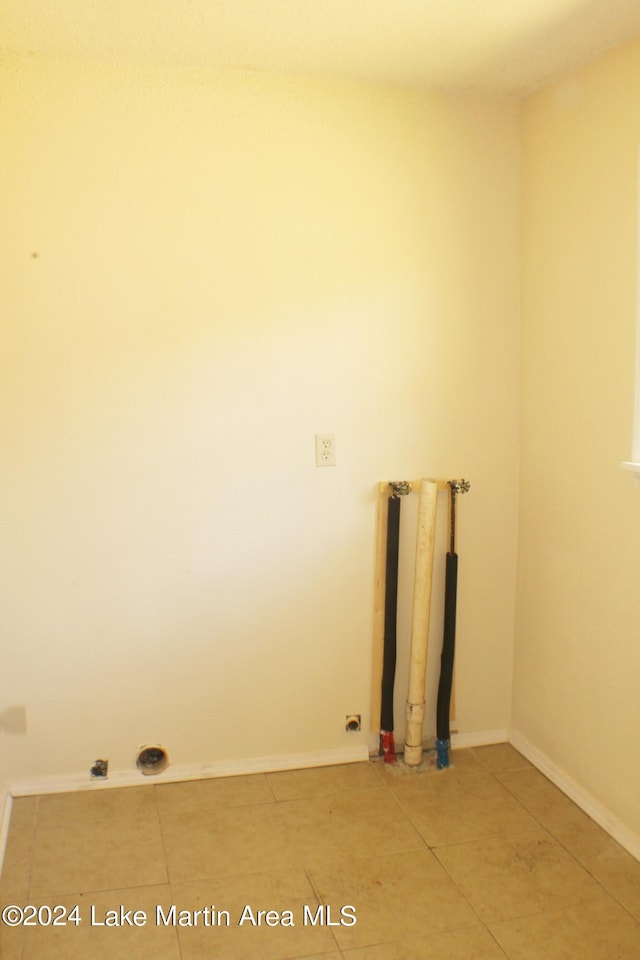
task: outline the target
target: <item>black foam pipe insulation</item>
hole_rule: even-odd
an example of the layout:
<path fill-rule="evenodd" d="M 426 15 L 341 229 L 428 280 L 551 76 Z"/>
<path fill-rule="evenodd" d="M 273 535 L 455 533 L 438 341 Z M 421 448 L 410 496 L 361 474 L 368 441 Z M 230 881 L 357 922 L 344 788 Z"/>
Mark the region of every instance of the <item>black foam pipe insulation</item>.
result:
<path fill-rule="evenodd" d="M 400 522 L 400 496 L 390 496 L 388 502 L 385 599 L 382 689 L 380 730 L 391 734 L 394 728 L 394 690 L 396 666 L 397 640 L 398 569 Z"/>

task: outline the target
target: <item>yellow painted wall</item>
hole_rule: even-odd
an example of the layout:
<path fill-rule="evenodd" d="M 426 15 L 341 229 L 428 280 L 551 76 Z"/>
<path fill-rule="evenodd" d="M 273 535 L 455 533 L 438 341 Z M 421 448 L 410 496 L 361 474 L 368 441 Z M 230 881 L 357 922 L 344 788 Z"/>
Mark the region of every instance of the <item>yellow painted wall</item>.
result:
<path fill-rule="evenodd" d="M 84 772 L 101 755 L 117 770 L 128 770 L 141 743 L 162 741 L 174 765 L 331 749 L 368 742 L 376 483 L 382 479 L 464 475 L 473 483 L 460 531 L 461 570 L 457 704 L 461 733 L 507 728 L 510 714 L 517 505 L 520 136 L 518 107 L 510 103 L 438 96 L 407 89 L 241 72 L 54 62 L 33 58 L 2 63 L 0 182 L 4 227 L 0 236 L 4 490 L 1 579 L 6 596 L 0 704 L 27 707 L 27 735 L 3 737 L 5 779 Z M 316 431 L 336 434 L 338 465 L 324 470 L 313 465 Z M 344 716 L 362 712 L 364 733 L 345 734 Z"/>
<path fill-rule="evenodd" d="M 513 727 L 640 838 L 640 765 L 637 761 L 640 720 L 640 593 L 639 584 L 640 492 L 618 464 L 631 456 L 635 328 L 637 285 L 638 147 L 640 143 L 640 45 L 637 41 L 529 99 L 523 107 L 524 199 L 521 485 Z"/>

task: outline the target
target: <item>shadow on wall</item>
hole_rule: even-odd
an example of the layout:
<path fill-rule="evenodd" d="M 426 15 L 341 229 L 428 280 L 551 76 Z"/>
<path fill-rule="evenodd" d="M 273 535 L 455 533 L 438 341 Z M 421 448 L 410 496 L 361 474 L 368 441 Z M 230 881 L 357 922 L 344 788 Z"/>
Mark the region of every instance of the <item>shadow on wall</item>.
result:
<path fill-rule="evenodd" d="M 0 731 L 15 735 L 25 735 L 27 731 L 27 720 L 26 707 L 23 705 L 14 705 L 6 708 L 0 715 Z"/>

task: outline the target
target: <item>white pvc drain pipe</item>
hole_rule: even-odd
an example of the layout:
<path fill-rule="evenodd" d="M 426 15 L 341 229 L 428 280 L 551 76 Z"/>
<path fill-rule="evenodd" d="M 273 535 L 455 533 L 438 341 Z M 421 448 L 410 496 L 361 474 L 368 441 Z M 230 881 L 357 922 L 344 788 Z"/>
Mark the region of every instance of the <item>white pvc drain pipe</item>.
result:
<path fill-rule="evenodd" d="M 423 733 L 425 710 L 425 690 L 432 583 L 438 484 L 433 480 L 422 479 L 420 483 L 412 621 L 408 691 L 406 709 L 404 760 L 409 766 L 417 766 L 422 762 L 423 750 Z"/>

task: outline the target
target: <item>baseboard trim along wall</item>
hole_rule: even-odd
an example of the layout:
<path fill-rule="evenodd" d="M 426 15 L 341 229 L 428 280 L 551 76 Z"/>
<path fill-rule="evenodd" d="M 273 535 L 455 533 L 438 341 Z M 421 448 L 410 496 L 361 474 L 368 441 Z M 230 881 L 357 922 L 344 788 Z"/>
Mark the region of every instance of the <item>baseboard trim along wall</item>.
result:
<path fill-rule="evenodd" d="M 451 749 L 459 749 L 486 746 L 501 743 L 508 741 L 509 735 L 507 729 L 497 729 L 466 733 L 460 733 L 452 732 L 451 739 Z"/>
<path fill-rule="evenodd" d="M 0 874 L 1 876 L 8 835 L 11 815 L 12 801 L 11 793 L 5 789 L 0 794 Z"/>
<path fill-rule="evenodd" d="M 505 728 L 495 730 L 488 730 L 462 734 L 452 731 L 451 740 L 451 749 L 460 749 L 506 742 L 508 738 L 508 732 Z M 373 758 L 379 754 L 380 733 L 373 732 L 370 737 L 369 746 L 369 753 Z M 424 750 L 435 750 L 435 737 L 425 738 L 423 745 Z M 403 745 L 400 741 L 396 746 L 396 752 L 402 752 Z"/>
<path fill-rule="evenodd" d="M 543 753 L 515 730 L 510 730 L 508 738 L 510 743 L 543 774 L 628 852 L 640 862 L 640 838 L 631 831 L 606 808 L 558 767 Z"/>
<path fill-rule="evenodd" d="M 146 776 L 137 769 L 109 771 L 108 778 L 92 778 L 87 774 L 82 774 L 54 777 L 41 777 L 10 782 L 9 787 L 12 798 L 46 794 L 112 788 L 235 776 L 367 761 L 369 756 L 366 744 L 348 748 L 287 755 L 281 755 L 206 763 L 169 766 L 161 773 Z"/>

